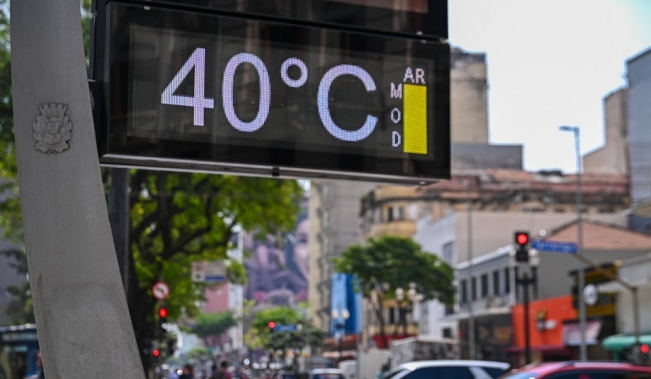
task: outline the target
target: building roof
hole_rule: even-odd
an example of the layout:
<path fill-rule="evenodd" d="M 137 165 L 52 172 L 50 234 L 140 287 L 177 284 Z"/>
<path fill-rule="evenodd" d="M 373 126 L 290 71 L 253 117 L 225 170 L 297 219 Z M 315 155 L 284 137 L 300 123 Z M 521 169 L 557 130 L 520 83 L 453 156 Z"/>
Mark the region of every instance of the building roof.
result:
<path fill-rule="evenodd" d="M 455 191 L 468 190 L 468 183 L 472 190 L 491 191 L 518 190 L 564 192 L 573 194 L 576 190 L 576 174 L 565 174 L 559 171 L 541 171 L 535 172 L 513 169 L 487 169 L 485 170 L 459 170 L 453 174 L 451 180 L 437 182 L 421 188 L 422 192 Z M 582 178 L 582 193 L 603 193 L 626 194 L 628 190 L 628 179 L 626 175 L 599 173 L 583 173 Z"/>
<path fill-rule="evenodd" d="M 583 233 L 583 249 L 588 250 L 651 250 L 651 235 L 634 231 L 630 229 L 616 225 L 599 222 L 592 220 L 585 219 L 582 221 Z M 577 219 L 547 232 L 544 239 L 562 242 L 577 242 Z"/>

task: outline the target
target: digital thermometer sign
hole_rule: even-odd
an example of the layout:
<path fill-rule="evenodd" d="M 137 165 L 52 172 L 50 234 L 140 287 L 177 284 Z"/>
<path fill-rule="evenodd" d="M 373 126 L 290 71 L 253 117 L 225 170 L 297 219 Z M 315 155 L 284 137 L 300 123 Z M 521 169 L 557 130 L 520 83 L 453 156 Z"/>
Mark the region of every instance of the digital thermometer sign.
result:
<path fill-rule="evenodd" d="M 106 127 L 100 135 L 101 161 L 106 164 L 301 177 L 326 177 L 401 182 L 418 182 L 449 177 L 449 46 L 430 40 L 378 36 L 318 27 L 227 16 L 131 5 L 109 4 L 109 51 L 107 113 Z"/>

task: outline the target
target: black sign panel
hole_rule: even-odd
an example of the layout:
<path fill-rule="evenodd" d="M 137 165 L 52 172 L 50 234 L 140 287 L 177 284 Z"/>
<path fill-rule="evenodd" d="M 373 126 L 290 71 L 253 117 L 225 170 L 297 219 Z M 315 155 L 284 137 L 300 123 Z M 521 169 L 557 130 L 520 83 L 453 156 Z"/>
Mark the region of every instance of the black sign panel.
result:
<path fill-rule="evenodd" d="M 306 21 L 312 23 L 320 23 L 335 24 L 339 27 L 354 27 L 370 30 L 409 34 L 439 38 L 445 41 L 448 37 L 447 0 L 150 0 L 154 2 L 171 6 L 200 8 L 204 11 L 216 10 L 229 12 L 246 13 L 260 17 L 284 18 L 292 22 L 299 21 Z M 131 3 L 142 3 L 142 0 L 122 0 Z"/>
<path fill-rule="evenodd" d="M 107 127 L 100 135 L 101 162 L 105 163 L 193 170 L 234 171 L 246 173 L 290 176 L 385 180 L 397 182 L 416 182 L 449 177 L 449 45 L 426 40 L 379 36 L 308 26 L 146 6 L 109 4 L 109 14 L 108 114 Z"/>

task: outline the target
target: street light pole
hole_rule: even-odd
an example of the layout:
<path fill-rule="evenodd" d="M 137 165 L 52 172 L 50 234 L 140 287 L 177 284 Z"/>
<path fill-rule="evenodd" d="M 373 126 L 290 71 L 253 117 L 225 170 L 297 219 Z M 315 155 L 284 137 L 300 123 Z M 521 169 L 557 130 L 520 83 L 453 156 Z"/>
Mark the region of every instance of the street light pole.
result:
<path fill-rule="evenodd" d="M 580 128 L 577 126 L 562 126 L 558 129 L 562 131 L 570 131 L 574 133 L 575 142 L 576 164 L 576 197 L 577 219 L 577 252 L 581 255 L 583 246 L 582 209 L 582 159 L 580 151 Z M 585 286 L 585 272 L 584 265 L 581 263 L 578 270 L 578 292 L 577 297 L 579 305 L 579 320 L 581 341 L 580 346 L 580 360 L 588 360 L 586 341 L 586 306 L 581 295 Z"/>
<path fill-rule="evenodd" d="M 467 182 L 467 248 L 468 254 L 467 258 L 468 262 L 468 276 L 470 292 L 469 297 L 470 301 L 468 303 L 468 333 L 469 355 L 469 359 L 476 359 L 475 346 L 475 323 L 473 307 L 473 300 L 472 295 L 474 288 L 472 288 L 473 284 L 473 242 L 472 229 L 473 231 L 472 216 L 473 205 L 471 197 L 471 182 L 469 179 Z"/>

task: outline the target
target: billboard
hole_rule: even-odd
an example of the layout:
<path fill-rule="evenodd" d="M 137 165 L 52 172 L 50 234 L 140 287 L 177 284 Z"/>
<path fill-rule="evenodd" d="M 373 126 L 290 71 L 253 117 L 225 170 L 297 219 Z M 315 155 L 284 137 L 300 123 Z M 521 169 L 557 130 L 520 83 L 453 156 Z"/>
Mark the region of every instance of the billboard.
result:
<path fill-rule="evenodd" d="M 308 240 L 309 220 L 305 211 L 299 215 L 296 225 L 292 232 L 280 238 L 269 235 L 266 239 L 255 239 L 252 233 L 244 236 L 244 248 L 248 256 L 244 261 L 248 274 L 248 282 L 244 290 L 244 297 L 255 302 L 254 311 L 280 306 L 296 308 L 301 304 L 308 301 L 309 260 L 308 251 Z"/>

